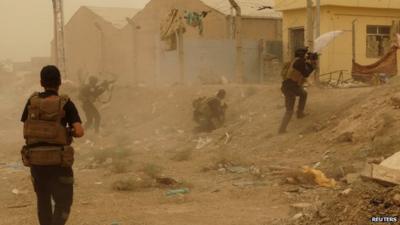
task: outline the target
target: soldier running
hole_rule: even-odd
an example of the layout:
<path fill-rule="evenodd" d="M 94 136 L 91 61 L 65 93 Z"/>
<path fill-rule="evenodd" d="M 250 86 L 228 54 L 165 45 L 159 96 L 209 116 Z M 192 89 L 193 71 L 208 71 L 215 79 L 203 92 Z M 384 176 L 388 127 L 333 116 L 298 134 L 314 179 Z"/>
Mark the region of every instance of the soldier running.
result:
<path fill-rule="evenodd" d="M 283 80 L 281 90 L 285 97 L 285 103 L 286 111 L 281 123 L 279 130 L 280 134 L 287 132 L 287 127 L 289 123 L 294 112 L 295 101 L 297 95 L 299 98 L 299 102 L 297 112 L 297 118 L 300 119 L 305 117 L 306 115 L 304 112 L 305 107 L 307 98 L 307 93 L 303 85 L 306 80 L 314 70 L 316 65 L 317 57 L 310 57 L 306 58 L 308 50 L 307 48 L 301 48 L 296 50 L 295 54 L 295 58 L 288 66 L 287 71 L 283 71 Z"/>

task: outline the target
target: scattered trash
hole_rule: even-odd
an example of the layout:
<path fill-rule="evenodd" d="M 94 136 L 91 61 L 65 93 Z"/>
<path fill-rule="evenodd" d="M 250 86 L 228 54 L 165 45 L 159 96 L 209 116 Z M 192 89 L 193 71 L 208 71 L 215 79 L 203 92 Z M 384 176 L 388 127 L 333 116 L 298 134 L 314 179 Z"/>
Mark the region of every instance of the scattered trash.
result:
<path fill-rule="evenodd" d="M 218 172 L 225 173 L 226 172 L 226 168 L 220 168 L 219 167 Z"/>
<path fill-rule="evenodd" d="M 102 185 L 104 183 L 102 182 L 95 182 L 96 185 Z"/>
<path fill-rule="evenodd" d="M 392 199 L 393 203 L 398 206 L 400 207 L 400 194 L 395 194 Z"/>
<path fill-rule="evenodd" d="M 337 137 L 336 136 L 336 141 L 341 143 L 342 142 L 353 142 L 353 132 L 345 132 L 341 134 Z"/>
<path fill-rule="evenodd" d="M 225 134 L 225 138 L 226 137 L 224 144 L 228 144 L 230 142 L 231 138 L 231 137 L 227 131 Z"/>
<path fill-rule="evenodd" d="M 349 193 L 353 190 L 351 188 L 347 188 L 349 189 L 346 189 L 339 194 L 346 195 L 351 194 Z"/>
<path fill-rule="evenodd" d="M 310 203 L 293 203 L 295 204 L 291 204 L 290 206 L 296 209 L 302 209 L 309 208 L 313 205 Z"/>
<path fill-rule="evenodd" d="M 233 167 L 228 167 L 226 168 L 229 172 L 234 173 L 239 173 L 237 174 L 249 172 L 249 168 L 242 167 L 238 166 L 231 166 Z"/>
<path fill-rule="evenodd" d="M 212 139 L 208 137 L 204 138 L 200 137 L 196 142 L 197 142 L 196 149 L 200 149 L 206 146 L 207 144 L 211 143 Z"/>
<path fill-rule="evenodd" d="M 17 189 L 12 189 L 12 193 L 16 195 L 20 194 L 19 190 Z"/>
<path fill-rule="evenodd" d="M 295 193 L 299 193 L 300 191 L 301 190 L 297 187 L 292 187 L 294 188 L 288 188 L 290 189 L 286 190 L 286 192 Z"/>
<path fill-rule="evenodd" d="M 88 140 L 85 141 L 85 144 L 91 146 L 89 147 L 94 147 L 94 145 L 95 143 L 88 139 Z"/>
<path fill-rule="evenodd" d="M 233 186 L 244 188 L 242 187 L 253 186 L 264 186 L 268 184 L 266 182 L 258 181 L 238 181 L 240 182 L 235 182 L 234 181 Z"/>
<path fill-rule="evenodd" d="M 257 176 L 261 175 L 261 170 L 255 166 L 254 165 L 250 167 L 249 170 L 250 174 Z"/>
<path fill-rule="evenodd" d="M 318 162 L 314 164 L 312 168 L 316 169 L 317 168 L 321 165 L 321 162 Z"/>
<path fill-rule="evenodd" d="M 179 183 L 175 180 L 171 178 L 165 177 L 167 178 L 156 178 L 156 182 L 159 184 L 168 186 L 172 186 L 177 184 Z"/>
<path fill-rule="evenodd" d="M 7 165 L 4 167 L 11 170 L 20 171 L 25 169 L 23 165 L 21 164 L 23 163 L 16 162 L 14 163 L 5 164 Z"/>
<path fill-rule="evenodd" d="M 305 215 L 302 213 L 299 213 L 295 214 L 292 218 L 293 220 L 297 220 L 303 217 Z"/>
<path fill-rule="evenodd" d="M 314 178 L 315 183 L 322 187 L 327 187 L 332 188 L 336 186 L 336 182 L 334 179 L 330 179 L 326 177 L 326 176 L 323 172 L 319 170 L 313 169 L 307 166 L 303 167 L 303 173 L 308 174 L 313 176 Z"/>
<path fill-rule="evenodd" d="M 400 93 L 397 93 L 391 97 L 392 105 L 396 108 L 400 108 Z"/>
<path fill-rule="evenodd" d="M 105 165 L 109 165 L 113 163 L 113 158 L 107 158 L 104 162 L 103 164 Z"/>
<path fill-rule="evenodd" d="M 350 173 L 345 176 L 345 180 L 347 184 L 351 184 L 358 180 L 360 178 L 360 174 L 356 173 Z"/>
<path fill-rule="evenodd" d="M 189 193 L 191 191 L 187 188 L 180 188 L 182 189 L 178 189 L 168 190 L 166 193 L 167 196 L 172 196 L 176 195 L 185 194 Z"/>
<path fill-rule="evenodd" d="M 118 222 L 114 221 L 110 224 L 113 225 L 122 225 Z"/>
<path fill-rule="evenodd" d="M 23 204 L 17 205 L 7 206 L 7 208 L 12 209 L 20 208 L 24 208 L 29 206 L 32 204 L 26 203 L 28 204 Z"/>

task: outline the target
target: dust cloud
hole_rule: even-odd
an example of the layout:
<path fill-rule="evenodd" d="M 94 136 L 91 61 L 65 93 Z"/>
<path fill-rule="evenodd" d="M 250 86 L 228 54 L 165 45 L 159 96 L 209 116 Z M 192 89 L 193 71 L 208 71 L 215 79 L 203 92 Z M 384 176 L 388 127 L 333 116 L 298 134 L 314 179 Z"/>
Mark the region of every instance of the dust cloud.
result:
<path fill-rule="evenodd" d="M 286 134 L 278 135 L 278 129 L 285 111 L 285 103 L 281 91 L 280 62 L 274 61 L 268 67 L 267 78 L 262 83 L 250 82 L 243 84 L 231 81 L 235 70 L 198 70 L 200 63 L 218 69 L 217 65 L 226 64 L 225 58 L 189 60 L 185 72 L 194 76 L 202 73 L 202 78 L 185 84 L 179 83 L 179 68 L 175 62 L 167 62 L 160 74 L 166 74 L 173 79 L 143 82 L 146 73 L 154 76 L 156 57 L 167 57 L 147 52 L 139 61 L 142 75 L 135 82 L 130 75 L 114 71 L 108 66 L 128 59 L 124 58 L 95 58 L 96 66 L 83 68 L 77 61 L 70 79 L 64 79 L 60 92 L 68 95 L 77 108 L 83 121 L 87 120 L 79 93 L 92 75 L 99 77 L 99 82 L 109 81 L 107 89 L 95 104 L 101 115 L 100 132 L 88 128 L 84 137 L 73 142 L 75 150 L 75 185 L 74 202 L 68 223 L 77 225 L 102 224 L 162 225 L 213 224 L 223 225 L 300 224 L 320 224 L 365 225 L 373 216 L 400 216 L 399 188 L 376 183 L 362 174 L 366 163 L 380 163 L 394 154 L 400 145 L 400 123 L 395 95 L 400 89 L 400 80 L 396 77 L 386 84 L 377 86 L 363 85 L 354 88 L 310 85 L 306 87 L 309 94 L 306 109 L 310 114 L 302 119 L 293 118 Z M 0 69 L 0 109 L 2 121 L 0 129 L 0 142 L 2 146 L 0 153 L 0 225 L 22 224 L 27 225 L 36 224 L 36 200 L 28 169 L 21 164 L 20 150 L 24 143 L 22 132 L 21 114 L 29 96 L 36 91 L 41 91 L 39 72 L 43 64 L 51 64 L 46 58 L 34 65 L 18 65 L 19 72 L 9 70 L 9 61 L 2 61 Z M 213 96 L 221 89 L 225 89 L 227 109 L 223 126 L 210 132 L 198 132 L 193 117 L 193 100 Z M 5 50 L 0 57 L 23 59 L 31 54 L 40 55 L 47 47 L 37 44 L 28 51 Z M 45 29 L 43 24 L 28 28 L 20 33 L 30 32 L 31 42 L 49 36 L 50 31 L 34 32 L 36 28 Z M 14 41 L 22 49 L 27 49 L 31 44 L 16 38 L 18 33 L 8 33 L 0 48 Z M 228 55 L 214 50 L 220 43 L 210 41 L 204 48 L 217 54 Z M 144 47 L 154 44 L 154 37 L 142 36 L 146 41 Z M 13 28 L 12 20 L 0 30 Z M 199 42 L 193 41 L 193 48 L 200 49 Z M 4 10 L 4 4 L 12 4 L 1 1 L 0 11 Z M 85 54 L 84 45 L 77 53 Z M 49 14 L 48 10 L 39 14 Z"/>

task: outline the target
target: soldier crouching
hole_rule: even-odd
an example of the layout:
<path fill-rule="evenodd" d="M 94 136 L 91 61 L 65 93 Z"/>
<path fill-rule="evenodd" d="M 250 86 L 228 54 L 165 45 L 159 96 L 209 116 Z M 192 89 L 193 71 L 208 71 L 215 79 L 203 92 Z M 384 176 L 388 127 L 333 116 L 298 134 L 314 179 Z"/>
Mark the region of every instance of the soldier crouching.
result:
<path fill-rule="evenodd" d="M 204 97 L 199 98 L 193 101 L 193 105 L 194 109 L 193 116 L 194 121 L 199 125 L 198 131 L 203 132 L 210 132 L 222 126 L 225 121 L 225 114 L 227 106 L 223 101 L 226 95 L 226 91 L 221 88 L 216 95 L 208 98 Z"/>

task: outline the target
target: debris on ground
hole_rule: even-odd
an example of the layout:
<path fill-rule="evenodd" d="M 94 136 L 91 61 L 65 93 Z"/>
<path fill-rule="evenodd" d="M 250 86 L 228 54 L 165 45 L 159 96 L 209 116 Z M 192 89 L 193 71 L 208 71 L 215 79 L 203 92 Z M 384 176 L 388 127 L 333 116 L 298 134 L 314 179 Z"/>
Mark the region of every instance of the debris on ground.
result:
<path fill-rule="evenodd" d="M 181 189 L 176 189 L 168 190 L 166 193 L 167 197 L 168 196 L 180 195 L 189 193 L 191 191 L 187 188 L 179 188 Z"/>
<path fill-rule="evenodd" d="M 169 186 L 177 185 L 178 183 L 177 181 L 171 178 L 167 177 L 159 177 L 161 178 L 156 178 L 156 182 L 160 185 Z"/>
<path fill-rule="evenodd" d="M 336 196 L 332 196 L 331 199 L 314 208 L 312 212 L 302 212 L 302 216 L 296 213 L 292 219 L 281 220 L 275 224 L 294 225 L 361 225 L 370 224 L 371 219 L 372 217 L 385 216 L 399 216 L 400 208 L 399 202 L 400 198 L 400 187 L 386 187 L 374 182 L 359 181 L 353 184 L 350 189 L 340 192 Z M 348 194 L 343 194 L 345 192 Z"/>
<path fill-rule="evenodd" d="M 363 172 L 362 173 L 362 177 L 368 179 L 370 179 L 383 184 L 392 185 L 400 185 L 400 170 L 388 168 L 384 166 L 375 164 L 367 164 Z"/>

